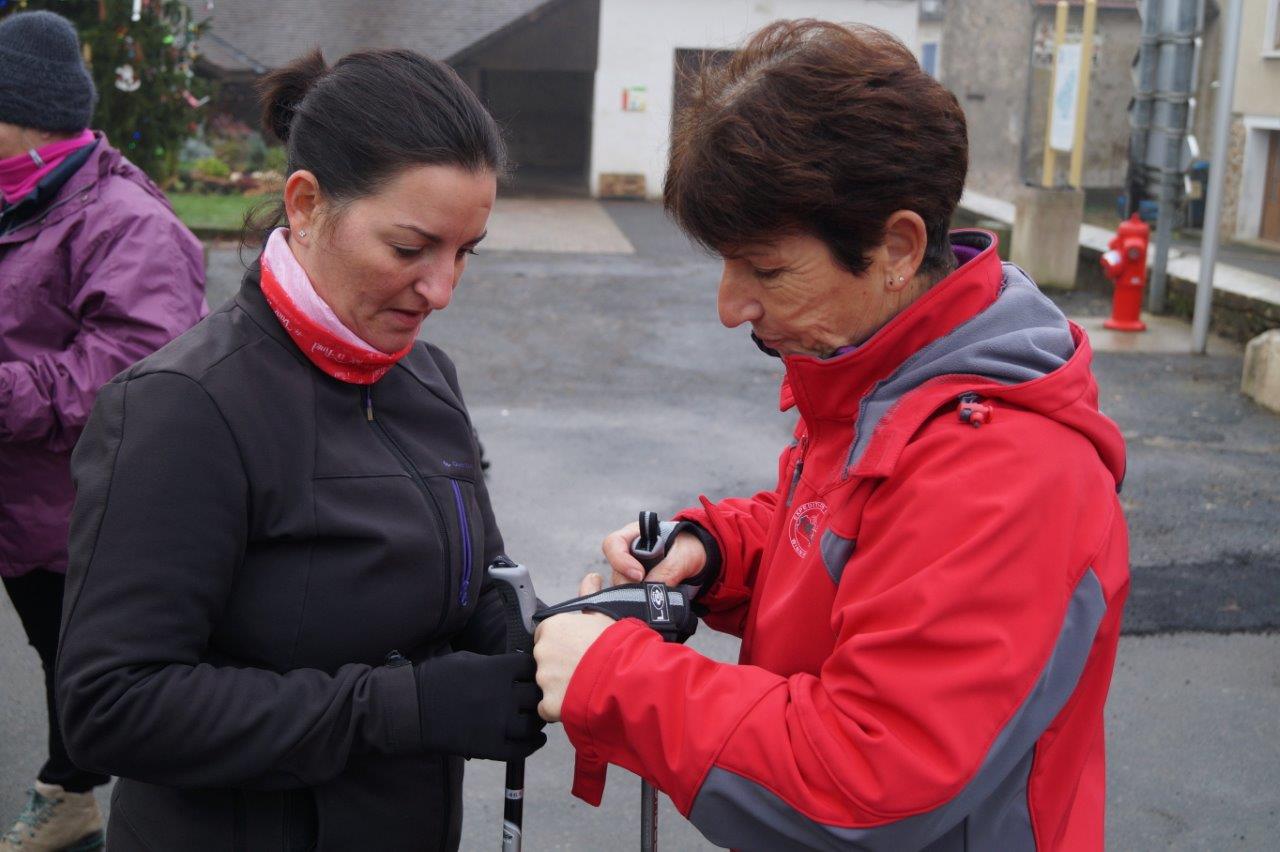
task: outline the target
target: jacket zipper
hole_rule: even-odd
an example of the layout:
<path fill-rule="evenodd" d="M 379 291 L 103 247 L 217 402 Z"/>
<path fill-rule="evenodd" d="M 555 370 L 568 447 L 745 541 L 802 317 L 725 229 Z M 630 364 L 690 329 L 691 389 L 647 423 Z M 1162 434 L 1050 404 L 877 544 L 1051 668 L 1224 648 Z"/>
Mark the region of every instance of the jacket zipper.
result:
<path fill-rule="evenodd" d="M 451 545 L 448 530 L 442 509 L 423 478 L 403 451 L 381 424 L 375 419 L 372 399 L 371 386 L 364 386 L 364 408 L 367 420 L 372 426 L 375 433 L 387 448 L 394 455 L 433 509 L 438 522 L 446 563 L 451 559 Z M 448 616 L 449 608 L 446 603 L 442 610 L 436 629 L 438 631 Z M 449 587 L 449 572 L 445 571 L 445 599 L 447 602 Z"/>
<path fill-rule="evenodd" d="M 808 441 L 808 437 L 806 433 L 801 439 L 799 450 L 800 457 L 795 466 L 784 504 L 784 507 L 790 507 L 803 470 Z"/>
<path fill-rule="evenodd" d="M 468 603 L 468 593 L 472 570 L 472 552 L 468 518 L 463 497 L 460 486 L 457 480 L 451 478 L 450 481 L 455 499 L 458 516 L 460 520 L 462 539 L 463 563 L 458 602 L 464 608 Z"/>

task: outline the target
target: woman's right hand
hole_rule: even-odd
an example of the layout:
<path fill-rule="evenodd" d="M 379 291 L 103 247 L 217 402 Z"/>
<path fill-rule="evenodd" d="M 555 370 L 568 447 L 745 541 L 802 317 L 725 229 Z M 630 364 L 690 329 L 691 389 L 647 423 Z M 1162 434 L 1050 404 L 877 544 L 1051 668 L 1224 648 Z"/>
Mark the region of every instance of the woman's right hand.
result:
<path fill-rule="evenodd" d="M 647 579 L 674 587 L 695 576 L 701 572 L 706 563 L 707 553 L 697 536 L 687 532 L 683 532 L 675 537 L 664 559 L 648 574 Z M 630 551 L 631 544 L 641 534 L 638 522 L 634 522 L 609 534 L 603 541 L 602 550 L 612 569 L 612 584 L 638 582 L 646 578 L 643 568 Z"/>
<path fill-rule="evenodd" d="M 418 692 L 422 743 L 424 750 L 507 762 L 527 757 L 545 744 L 544 723 L 536 709 L 543 695 L 535 682 L 535 664 L 531 653 L 484 655 L 463 651 L 439 656 L 416 664 L 414 673 Z"/>

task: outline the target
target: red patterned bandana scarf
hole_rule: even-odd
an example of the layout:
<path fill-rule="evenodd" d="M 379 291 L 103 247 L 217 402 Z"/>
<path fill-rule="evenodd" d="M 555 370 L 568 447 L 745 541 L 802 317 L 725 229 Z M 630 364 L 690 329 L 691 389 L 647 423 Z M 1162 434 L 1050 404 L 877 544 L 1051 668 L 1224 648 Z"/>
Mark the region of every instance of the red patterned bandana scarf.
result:
<path fill-rule="evenodd" d="M 359 385 L 369 385 L 375 383 L 412 349 L 412 344 L 395 353 L 387 354 L 368 348 L 357 347 L 339 338 L 310 317 L 296 305 L 274 275 L 264 257 L 261 264 L 261 290 L 280 323 L 306 357 L 327 375 L 344 382 Z"/>

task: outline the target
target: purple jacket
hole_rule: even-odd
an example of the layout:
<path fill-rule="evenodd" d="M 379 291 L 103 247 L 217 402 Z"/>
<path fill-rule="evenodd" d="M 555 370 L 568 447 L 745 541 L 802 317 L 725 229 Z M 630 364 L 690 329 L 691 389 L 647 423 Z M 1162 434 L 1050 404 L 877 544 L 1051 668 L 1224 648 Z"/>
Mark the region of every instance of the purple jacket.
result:
<path fill-rule="evenodd" d="M 70 453 L 90 413 L 98 389 L 118 373 L 188 329 L 208 311 L 204 301 L 204 264 L 201 244 L 178 220 L 160 190 L 97 133 L 98 143 L 85 162 L 35 216 L 0 236 L 0 577 L 15 577 L 37 568 L 66 572 L 68 519 L 75 495 L 69 469 Z"/>

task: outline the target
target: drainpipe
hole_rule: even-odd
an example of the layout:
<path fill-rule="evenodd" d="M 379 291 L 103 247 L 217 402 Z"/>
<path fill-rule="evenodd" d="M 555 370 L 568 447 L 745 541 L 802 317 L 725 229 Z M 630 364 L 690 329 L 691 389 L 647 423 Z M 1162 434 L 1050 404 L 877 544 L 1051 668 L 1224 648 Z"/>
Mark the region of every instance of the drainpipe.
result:
<path fill-rule="evenodd" d="M 1182 177 L 1182 156 L 1192 84 L 1191 75 L 1194 57 L 1198 0 L 1172 0 L 1161 7 L 1161 18 L 1156 100 L 1152 125 L 1160 149 L 1154 161 L 1159 163 L 1159 205 L 1155 253 L 1147 308 L 1155 314 L 1164 311 L 1168 260 L 1177 193 Z"/>

